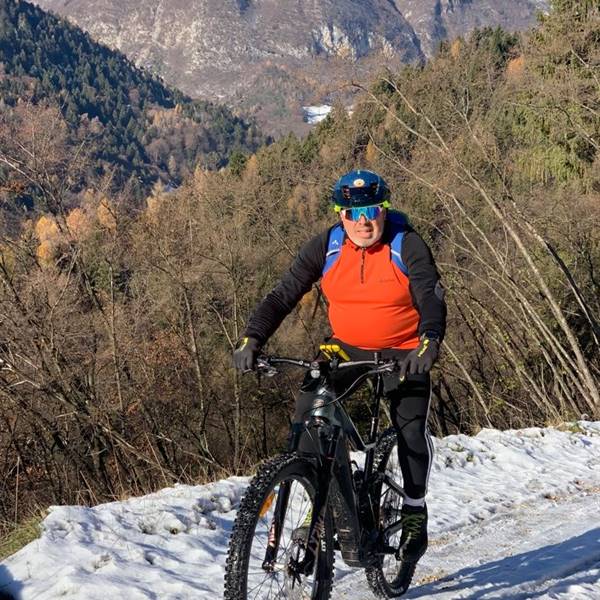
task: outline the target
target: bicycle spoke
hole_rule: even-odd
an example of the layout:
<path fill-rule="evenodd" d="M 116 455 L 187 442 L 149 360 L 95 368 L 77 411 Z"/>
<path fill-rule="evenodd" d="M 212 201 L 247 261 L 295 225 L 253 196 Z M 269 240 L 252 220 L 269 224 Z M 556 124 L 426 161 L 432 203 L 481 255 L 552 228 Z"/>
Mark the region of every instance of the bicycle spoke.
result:
<path fill-rule="evenodd" d="M 286 512 L 281 518 L 277 556 L 272 571 L 265 571 L 262 567 L 269 539 L 269 534 L 274 518 L 276 502 L 272 502 L 263 515 L 258 517 L 251 549 L 249 555 L 247 594 L 248 599 L 259 599 L 288 598 L 290 591 L 294 590 L 293 598 L 311 598 L 315 588 L 315 572 L 309 577 L 301 577 L 299 581 L 292 581 L 291 577 L 287 572 L 287 566 L 292 558 L 297 561 L 301 560 L 303 550 L 293 540 L 293 531 L 302 526 L 312 505 L 312 501 L 307 491 L 302 483 L 294 480 L 289 483 L 289 495 Z M 272 490 L 276 499 L 281 489 L 281 483 Z"/>

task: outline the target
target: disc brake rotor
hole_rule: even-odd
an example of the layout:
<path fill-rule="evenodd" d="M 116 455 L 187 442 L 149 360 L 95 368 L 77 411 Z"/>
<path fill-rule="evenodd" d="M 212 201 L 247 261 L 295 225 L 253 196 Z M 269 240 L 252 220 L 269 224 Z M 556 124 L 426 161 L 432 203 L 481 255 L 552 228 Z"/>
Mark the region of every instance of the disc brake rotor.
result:
<path fill-rule="evenodd" d="M 290 572 L 289 568 L 284 569 L 284 587 L 286 594 L 286 598 L 293 600 L 310 600 L 312 596 L 314 581 L 313 577 L 309 578 L 303 575 L 297 575 Z M 288 565 L 291 559 L 298 561 L 303 554 L 304 550 L 304 546 L 298 542 L 294 542 L 290 546 L 285 555 L 285 564 Z"/>

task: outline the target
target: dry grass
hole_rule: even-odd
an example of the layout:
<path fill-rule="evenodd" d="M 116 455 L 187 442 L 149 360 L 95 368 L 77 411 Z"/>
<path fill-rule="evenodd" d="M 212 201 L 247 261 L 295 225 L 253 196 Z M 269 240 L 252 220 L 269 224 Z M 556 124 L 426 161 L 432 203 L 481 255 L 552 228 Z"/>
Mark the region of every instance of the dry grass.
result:
<path fill-rule="evenodd" d="M 15 553 L 32 541 L 39 537 L 40 533 L 40 524 L 44 517 L 41 513 L 28 519 L 22 523 L 16 524 L 3 524 L 2 528 L 3 532 L 2 538 L 0 541 L 0 560 L 3 560 Z"/>

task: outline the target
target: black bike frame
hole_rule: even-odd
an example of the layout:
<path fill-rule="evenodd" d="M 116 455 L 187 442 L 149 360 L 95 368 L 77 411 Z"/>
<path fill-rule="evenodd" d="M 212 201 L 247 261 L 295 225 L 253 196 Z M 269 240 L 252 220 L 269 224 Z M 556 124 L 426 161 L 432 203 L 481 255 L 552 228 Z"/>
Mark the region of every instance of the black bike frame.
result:
<path fill-rule="evenodd" d="M 337 398 L 333 379 L 339 369 L 363 366 L 374 367 L 380 363 L 379 356 L 376 352 L 373 361 L 359 361 L 340 364 L 335 357 L 327 362 L 313 363 L 311 373 L 314 378 L 321 378 L 305 427 L 293 429 L 290 450 L 297 451 L 303 436 L 307 436 L 317 451 L 307 454 L 317 469 L 317 487 L 304 557 L 300 562 L 291 561 L 289 569 L 297 575 L 311 574 L 315 564 L 328 504 L 332 511 L 341 552 L 345 562 L 350 566 L 370 566 L 380 553 L 392 553 L 396 550 L 383 545 L 378 527 L 379 507 L 374 505 L 378 498 L 373 498 L 372 492 L 384 482 L 402 496 L 405 491 L 392 479 L 381 473 L 372 473 L 379 428 L 379 413 L 383 389 L 383 377 L 381 372 L 372 369 L 362 374 Z M 368 379 L 374 381 L 371 424 L 366 444 L 340 400 L 352 393 Z M 289 483 L 285 482 L 280 486 L 263 567 L 267 570 L 273 567 L 279 544 L 282 523 L 289 497 Z M 366 452 L 364 470 L 352 472 L 348 444 L 354 451 Z M 399 521 L 384 530 L 384 537 L 400 529 Z M 282 358 L 280 362 L 292 362 Z"/>

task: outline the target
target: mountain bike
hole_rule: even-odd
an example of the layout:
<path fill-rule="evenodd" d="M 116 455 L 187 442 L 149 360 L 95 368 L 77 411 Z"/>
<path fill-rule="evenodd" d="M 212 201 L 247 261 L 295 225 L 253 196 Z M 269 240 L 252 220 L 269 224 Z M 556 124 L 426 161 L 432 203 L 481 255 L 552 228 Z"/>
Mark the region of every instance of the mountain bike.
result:
<path fill-rule="evenodd" d="M 308 370 L 307 380 L 314 379 L 316 394 L 303 426 L 293 428 L 288 451 L 264 463 L 252 480 L 240 504 L 230 539 L 225 578 L 225 600 L 287 598 L 328 600 L 333 582 L 334 549 L 339 549 L 346 565 L 365 568 L 368 583 L 375 595 L 381 598 L 397 597 L 407 591 L 415 569 L 415 563 L 400 562 L 398 552 L 401 529 L 400 514 L 404 492 L 401 483 L 396 434 L 393 428 L 379 432 L 380 406 L 383 395 L 383 376 L 398 369 L 397 360 L 381 360 L 376 352 L 372 361 L 342 360 L 343 351 L 336 347 L 326 360 L 314 361 L 262 356 L 257 361 L 257 371 L 270 376 L 276 375 L 279 365 L 294 365 Z M 344 406 L 343 400 L 367 383 L 371 391 L 371 418 L 368 439 L 364 441 Z M 350 450 L 364 452 L 364 464 L 359 466 L 350 454 Z M 340 392 L 335 385 L 342 375 L 350 383 Z"/>

